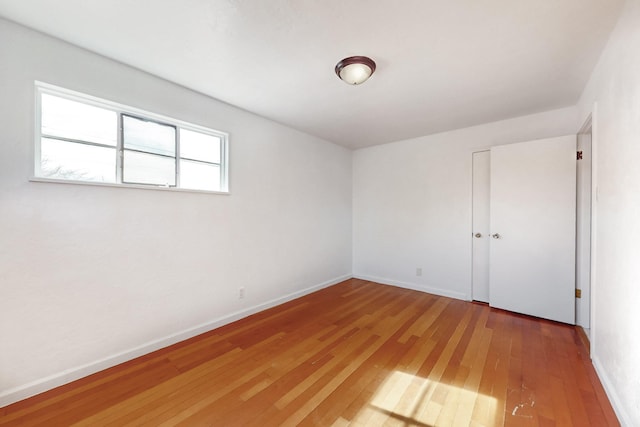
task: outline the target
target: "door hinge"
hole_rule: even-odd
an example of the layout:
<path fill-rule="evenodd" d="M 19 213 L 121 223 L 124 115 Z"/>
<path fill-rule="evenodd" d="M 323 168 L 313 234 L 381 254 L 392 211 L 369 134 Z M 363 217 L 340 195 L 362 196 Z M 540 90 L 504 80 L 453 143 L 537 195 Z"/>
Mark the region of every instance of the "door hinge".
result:
<path fill-rule="evenodd" d="M 575 297 L 577 298 L 581 298 L 581 289 L 575 289 Z"/>
<path fill-rule="evenodd" d="M 583 158 L 583 151 L 577 151 L 577 160 L 582 160 Z"/>

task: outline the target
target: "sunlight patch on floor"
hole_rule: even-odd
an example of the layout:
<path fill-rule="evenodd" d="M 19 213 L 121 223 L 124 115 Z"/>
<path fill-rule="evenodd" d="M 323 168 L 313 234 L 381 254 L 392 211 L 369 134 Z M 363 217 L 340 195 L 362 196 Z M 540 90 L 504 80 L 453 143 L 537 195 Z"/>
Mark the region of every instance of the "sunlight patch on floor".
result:
<path fill-rule="evenodd" d="M 394 425 L 429 427 L 434 426 L 494 426 L 497 406 L 497 400 L 493 397 L 482 394 L 472 390 L 446 384 L 399 371 L 394 371 L 379 388 L 371 402 L 354 419 L 351 425 L 380 425 L 387 423 Z"/>

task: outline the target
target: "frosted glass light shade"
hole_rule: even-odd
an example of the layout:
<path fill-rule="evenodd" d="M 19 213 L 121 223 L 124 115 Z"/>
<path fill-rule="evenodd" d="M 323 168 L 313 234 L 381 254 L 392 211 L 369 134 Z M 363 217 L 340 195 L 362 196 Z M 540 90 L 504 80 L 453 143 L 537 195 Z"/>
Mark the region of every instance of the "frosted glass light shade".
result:
<path fill-rule="evenodd" d="M 335 71 L 339 78 L 350 85 L 358 85 L 364 82 L 372 75 L 376 68 L 376 63 L 368 57 L 358 56 L 346 58 L 336 64 Z"/>

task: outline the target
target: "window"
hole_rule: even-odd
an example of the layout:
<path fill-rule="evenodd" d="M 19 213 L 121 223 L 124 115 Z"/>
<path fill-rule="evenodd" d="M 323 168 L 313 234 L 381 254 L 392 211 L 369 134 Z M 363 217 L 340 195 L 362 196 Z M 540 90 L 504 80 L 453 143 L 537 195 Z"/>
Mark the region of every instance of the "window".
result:
<path fill-rule="evenodd" d="M 128 186 L 159 188 L 175 188 L 216 192 L 227 192 L 227 134 L 220 132 L 47 85 L 36 83 L 38 102 L 38 121 L 36 136 L 35 176 L 42 179 L 100 183 Z"/>

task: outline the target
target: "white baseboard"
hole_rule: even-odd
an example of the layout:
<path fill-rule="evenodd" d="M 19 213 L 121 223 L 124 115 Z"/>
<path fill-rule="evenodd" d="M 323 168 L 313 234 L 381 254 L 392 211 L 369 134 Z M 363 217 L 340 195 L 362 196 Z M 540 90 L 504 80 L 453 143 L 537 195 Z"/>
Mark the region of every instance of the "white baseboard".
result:
<path fill-rule="evenodd" d="M 0 408 L 73 381 L 133 359 L 217 328 L 272 307 L 276 306 L 352 278 L 351 274 L 341 276 L 287 295 L 217 318 L 205 323 L 174 334 L 151 341 L 131 349 L 106 357 L 102 359 L 60 372 L 44 378 L 0 392 Z"/>
<path fill-rule="evenodd" d="M 631 427 L 632 425 L 630 417 L 624 408 L 616 391 L 612 384 L 608 375 L 596 355 L 592 355 L 592 362 L 596 372 L 602 384 L 616 414 L 622 426 L 623 427 Z"/>
<path fill-rule="evenodd" d="M 383 278 L 372 276 L 354 274 L 354 278 L 378 283 L 388 285 L 419 291 L 432 294 L 456 299 L 470 301 L 470 296 L 464 293 L 438 288 L 403 282 L 391 279 Z"/>

